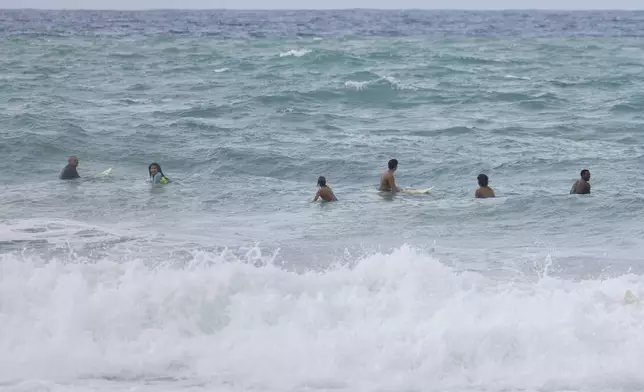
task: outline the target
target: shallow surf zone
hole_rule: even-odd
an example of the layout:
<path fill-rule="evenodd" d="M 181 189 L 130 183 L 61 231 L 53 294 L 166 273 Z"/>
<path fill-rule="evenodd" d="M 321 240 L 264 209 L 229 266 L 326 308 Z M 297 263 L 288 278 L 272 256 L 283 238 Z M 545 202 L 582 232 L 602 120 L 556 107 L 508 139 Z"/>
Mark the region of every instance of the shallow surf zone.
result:
<path fill-rule="evenodd" d="M 526 277 L 512 282 L 492 280 L 476 273 L 454 270 L 416 249 L 404 246 L 387 254 L 372 254 L 347 265 L 338 265 L 321 272 L 293 273 L 268 262 L 264 265 L 207 253 L 196 253 L 191 265 L 168 263 L 151 268 L 136 260 L 122 264 L 107 259 L 89 262 L 80 258 L 46 261 L 19 254 L 4 254 L 0 261 L 0 386 L 6 391 L 123 390 L 311 391 L 315 390 L 368 391 L 636 391 L 644 387 L 641 363 L 644 347 L 644 307 L 623 304 L 624 290 L 630 289 L 639 296 L 644 288 L 643 276 L 631 275 L 603 280 L 570 281 L 551 277 Z"/>

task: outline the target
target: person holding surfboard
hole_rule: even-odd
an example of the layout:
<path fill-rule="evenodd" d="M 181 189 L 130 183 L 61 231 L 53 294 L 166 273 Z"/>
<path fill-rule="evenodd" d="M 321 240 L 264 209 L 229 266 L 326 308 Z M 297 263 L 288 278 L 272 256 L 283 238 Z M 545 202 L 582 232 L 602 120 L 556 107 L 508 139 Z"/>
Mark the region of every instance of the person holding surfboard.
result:
<path fill-rule="evenodd" d="M 396 186 L 395 179 L 394 175 L 397 169 L 398 163 L 397 159 L 391 159 L 388 163 L 388 170 L 387 170 L 381 174 L 379 191 L 382 191 L 396 193 L 402 190 Z"/>
<path fill-rule="evenodd" d="M 337 199 L 330 187 L 326 183 L 325 177 L 321 176 L 318 179 L 317 184 L 319 188 L 313 200 L 313 202 L 317 201 L 319 197 L 324 201 L 337 201 Z"/>
<path fill-rule="evenodd" d="M 484 174 L 479 174 L 477 178 L 479 187 L 475 192 L 475 198 L 491 198 L 495 197 L 495 193 L 494 193 L 493 189 L 488 186 L 489 180 L 488 176 Z"/>
<path fill-rule="evenodd" d="M 77 169 L 79 162 L 78 158 L 75 156 L 70 156 L 68 159 L 68 164 L 64 168 L 59 177 L 60 179 L 65 180 L 69 180 L 73 179 L 80 178 L 80 176 L 77 171 Z"/>
<path fill-rule="evenodd" d="M 151 163 L 149 166 L 149 175 L 151 180 L 153 184 L 166 184 L 171 181 L 163 174 L 163 173 L 159 164 L 157 163 Z"/>

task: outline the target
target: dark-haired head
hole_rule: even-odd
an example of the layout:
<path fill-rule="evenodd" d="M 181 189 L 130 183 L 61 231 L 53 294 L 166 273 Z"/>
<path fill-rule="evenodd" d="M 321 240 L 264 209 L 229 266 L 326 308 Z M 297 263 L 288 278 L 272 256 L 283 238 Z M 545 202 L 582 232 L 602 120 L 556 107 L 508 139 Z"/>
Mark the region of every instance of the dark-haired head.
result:
<path fill-rule="evenodd" d="M 388 166 L 389 170 L 393 170 L 397 169 L 398 163 L 397 159 L 391 159 L 390 161 L 389 159 Z"/>
<path fill-rule="evenodd" d="M 320 176 L 317 181 L 318 186 L 323 187 L 327 186 L 326 185 L 326 180 L 324 176 Z"/>
<path fill-rule="evenodd" d="M 590 179 L 590 174 L 589 170 L 585 169 L 582 169 L 580 173 L 581 178 L 587 181 Z"/>
<path fill-rule="evenodd" d="M 483 174 L 479 174 L 477 178 L 479 186 L 483 187 L 487 187 L 488 185 L 489 180 L 487 175 Z"/>
<path fill-rule="evenodd" d="M 150 164 L 148 169 L 150 177 L 153 177 L 156 172 L 160 173 L 163 175 L 161 168 L 159 164 L 155 162 L 154 162 Z M 154 167 L 156 168 L 156 171 L 153 175 L 152 170 L 153 166 Z"/>

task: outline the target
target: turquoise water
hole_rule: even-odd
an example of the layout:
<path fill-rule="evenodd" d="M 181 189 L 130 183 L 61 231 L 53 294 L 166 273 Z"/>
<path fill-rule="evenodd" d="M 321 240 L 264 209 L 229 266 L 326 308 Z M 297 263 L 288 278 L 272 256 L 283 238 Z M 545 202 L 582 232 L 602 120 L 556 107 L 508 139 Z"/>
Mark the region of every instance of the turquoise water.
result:
<path fill-rule="evenodd" d="M 639 171 L 644 161 L 642 129 L 644 47 L 638 34 L 641 14 L 578 14 L 358 13 L 336 13 L 2 13 L 4 39 L 0 43 L 0 154 L 3 166 L 0 205 L 0 353 L 0 381 L 10 390 L 120 390 L 223 390 L 480 391 L 639 390 L 644 383 L 636 364 L 641 362 L 643 313 L 620 305 L 625 289 L 642 292 L 643 207 Z M 434 187 L 431 194 L 386 196 L 376 192 L 379 175 L 391 157 L 400 161 L 396 182 L 407 187 Z M 325 175 L 340 203 L 311 204 L 319 175 Z M 71 153 L 79 156 L 81 181 L 63 182 L 56 178 Z M 569 189 L 584 167 L 591 171 L 592 196 L 570 196 Z M 486 173 L 499 198 L 475 201 L 476 175 Z M 173 184 L 153 188 L 147 181 L 147 166 L 158 161 Z M 111 176 L 91 178 L 111 166 Z"/>

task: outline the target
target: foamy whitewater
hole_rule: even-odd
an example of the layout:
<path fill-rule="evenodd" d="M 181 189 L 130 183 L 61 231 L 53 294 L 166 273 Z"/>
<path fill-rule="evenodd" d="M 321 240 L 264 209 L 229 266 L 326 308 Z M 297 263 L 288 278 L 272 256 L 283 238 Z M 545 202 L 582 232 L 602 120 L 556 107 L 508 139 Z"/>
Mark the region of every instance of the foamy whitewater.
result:
<path fill-rule="evenodd" d="M 123 265 L 107 261 L 92 263 L 80 259 L 73 263 L 2 257 L 0 372 L 5 390 L 88 390 L 109 391 L 124 388 L 147 391 L 202 390 L 357 390 L 361 391 L 442 390 L 474 391 L 503 390 L 637 390 L 644 382 L 641 368 L 643 307 L 622 305 L 623 288 L 642 285 L 642 277 L 632 275 L 608 280 L 574 281 L 544 277 L 527 281 L 496 282 L 474 273 L 456 271 L 405 246 L 387 255 L 376 254 L 359 260 L 354 268 L 335 266 L 323 272 L 290 273 L 269 263 L 262 267 L 197 253 L 194 262 L 181 268 L 165 265 L 150 269 L 135 261 Z"/>
<path fill-rule="evenodd" d="M 627 290 L 644 300 L 642 167 L 644 163 L 642 72 L 644 68 L 644 12 L 393 12 L 357 11 L 68 12 L 0 11 L 0 374 L 0 392 L 180 392 L 314 392 L 639 392 L 644 390 L 644 303 L 624 301 Z M 393 156 L 399 161 L 398 185 L 433 189 L 429 195 L 383 195 L 376 191 L 379 173 Z M 340 202 L 311 203 L 318 175 L 324 175 Z M 477 174 L 487 173 L 498 197 L 490 201 L 473 199 Z M 81 180 L 63 181 L 56 179 L 70 154 L 79 155 Z M 567 194 L 583 168 L 591 170 L 591 196 Z M 157 161 L 173 183 L 155 187 L 149 185 L 147 167 Z M 94 177 L 109 167 L 110 176 Z"/>

